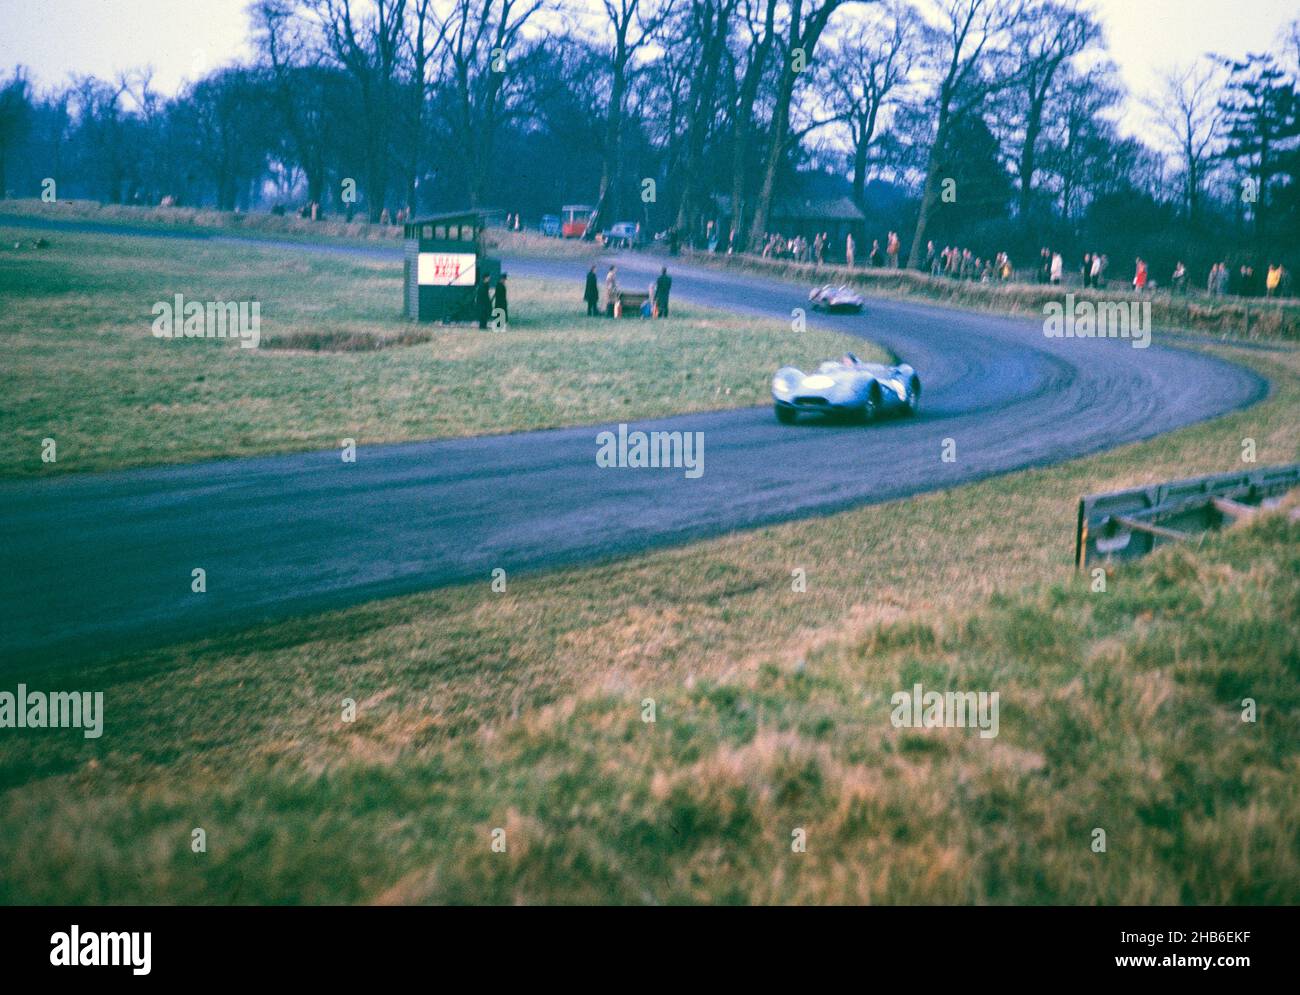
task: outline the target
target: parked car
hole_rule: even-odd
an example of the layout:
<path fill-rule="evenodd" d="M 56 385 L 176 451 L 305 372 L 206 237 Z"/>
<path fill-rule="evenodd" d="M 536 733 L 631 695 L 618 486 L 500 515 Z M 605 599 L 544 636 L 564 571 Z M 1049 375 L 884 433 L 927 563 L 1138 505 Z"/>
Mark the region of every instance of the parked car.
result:
<path fill-rule="evenodd" d="M 602 241 L 607 247 L 618 248 L 630 248 L 640 242 L 640 224 L 633 222 L 617 222 L 602 234 Z"/>

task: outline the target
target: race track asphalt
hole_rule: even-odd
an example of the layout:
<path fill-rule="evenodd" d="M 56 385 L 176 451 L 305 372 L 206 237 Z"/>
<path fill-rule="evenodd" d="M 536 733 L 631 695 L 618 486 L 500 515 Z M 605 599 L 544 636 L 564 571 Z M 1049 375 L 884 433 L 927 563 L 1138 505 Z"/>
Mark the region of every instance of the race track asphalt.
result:
<path fill-rule="evenodd" d="M 0 484 L 0 670 L 89 659 L 243 628 L 265 621 L 461 582 L 489 582 L 494 567 L 514 574 L 601 560 L 950 486 L 1018 469 L 1053 463 L 1152 436 L 1254 403 L 1267 394 L 1267 382 L 1244 368 L 1201 354 L 1159 345 L 1137 350 L 1125 341 L 1044 338 L 1041 323 L 874 298 L 863 316 L 809 316 L 809 323 L 876 341 L 916 367 L 925 382 L 921 414 L 864 425 L 776 424 L 769 406 L 635 422 L 631 429 L 704 432 L 704 474 L 689 480 L 681 469 L 602 469 L 596 465 L 596 434 L 610 425 L 442 441 L 359 446 L 356 464 L 343 464 L 337 450 Z M 793 309 L 807 306 L 807 287 L 672 260 L 674 298 L 757 316 L 789 318 Z M 577 321 L 584 261 L 511 259 L 510 273 L 573 281 Z M 650 282 L 663 259 L 625 254 L 617 257 L 625 286 Z M 398 250 L 284 244 L 285 251 L 357 252 L 399 260 Z M 191 569 L 206 569 L 207 594 L 190 593 Z M 956 444 L 955 462 L 940 459 L 945 438 Z M 1072 522 L 1062 521 L 1062 544 L 1068 546 Z"/>

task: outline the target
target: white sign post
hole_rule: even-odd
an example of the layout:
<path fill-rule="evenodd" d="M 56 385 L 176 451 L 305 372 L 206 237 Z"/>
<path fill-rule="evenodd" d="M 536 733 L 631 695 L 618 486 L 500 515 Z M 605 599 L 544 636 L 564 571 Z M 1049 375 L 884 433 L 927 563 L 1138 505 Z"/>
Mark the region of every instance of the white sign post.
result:
<path fill-rule="evenodd" d="M 476 286 L 477 256 L 470 253 L 419 252 L 418 257 L 417 279 L 420 286 Z"/>

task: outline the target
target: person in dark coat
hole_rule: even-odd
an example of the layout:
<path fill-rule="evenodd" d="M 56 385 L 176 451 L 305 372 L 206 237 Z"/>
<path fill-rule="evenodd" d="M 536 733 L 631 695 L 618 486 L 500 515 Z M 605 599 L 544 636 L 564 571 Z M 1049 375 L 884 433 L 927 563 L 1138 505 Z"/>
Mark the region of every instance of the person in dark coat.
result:
<path fill-rule="evenodd" d="M 502 273 L 499 277 L 495 286 L 494 299 L 494 309 L 500 311 L 505 322 L 509 324 L 509 315 L 506 282 L 507 273 Z"/>
<path fill-rule="evenodd" d="M 662 267 L 660 275 L 657 279 L 654 286 L 654 301 L 660 318 L 667 318 L 669 313 L 669 296 L 673 279 L 667 273 L 666 267 Z"/>
<path fill-rule="evenodd" d="M 583 298 L 587 306 L 587 316 L 598 316 L 599 286 L 594 264 L 588 271 Z"/>
<path fill-rule="evenodd" d="M 479 328 L 485 330 L 491 316 L 492 298 L 489 275 L 484 274 L 476 289 L 475 305 Z"/>

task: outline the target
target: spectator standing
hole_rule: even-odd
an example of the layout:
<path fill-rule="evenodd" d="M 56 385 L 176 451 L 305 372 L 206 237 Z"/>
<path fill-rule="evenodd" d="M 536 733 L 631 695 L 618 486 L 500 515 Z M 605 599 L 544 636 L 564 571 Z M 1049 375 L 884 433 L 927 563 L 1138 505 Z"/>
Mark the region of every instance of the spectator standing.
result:
<path fill-rule="evenodd" d="M 668 275 L 666 267 L 662 267 L 660 275 L 653 286 L 653 296 L 658 317 L 667 318 L 669 314 L 669 298 L 672 282 L 672 278 Z"/>
<path fill-rule="evenodd" d="M 882 261 L 881 252 L 878 240 L 873 240 L 869 260 L 871 268 L 879 268 Z"/>
<path fill-rule="evenodd" d="M 1060 285 L 1063 275 L 1063 256 L 1059 253 L 1053 253 L 1050 258 L 1049 270 L 1050 276 L 1050 283 L 1054 285 Z"/>
<path fill-rule="evenodd" d="M 1146 262 L 1139 257 L 1135 262 L 1135 275 L 1133 283 L 1134 288 L 1140 293 L 1146 290 L 1148 279 L 1148 270 Z"/>
<path fill-rule="evenodd" d="M 597 274 L 595 265 L 592 265 L 587 273 L 583 299 L 587 307 L 587 316 L 597 316 L 599 295 Z"/>
<path fill-rule="evenodd" d="M 1187 286 L 1187 275 L 1184 263 L 1180 259 L 1177 263 L 1171 277 L 1171 291 L 1175 294 L 1185 294 Z"/>
<path fill-rule="evenodd" d="M 495 311 L 500 311 L 504 321 L 507 325 L 509 321 L 508 298 L 506 284 L 507 273 L 502 273 L 498 278 L 495 286 L 493 303 Z"/>
<path fill-rule="evenodd" d="M 1084 253 L 1081 269 L 1082 285 L 1085 289 L 1091 287 L 1092 271 L 1092 257 L 1091 253 Z"/>
<path fill-rule="evenodd" d="M 900 249 L 900 240 L 898 234 L 893 231 L 888 232 L 886 252 L 891 269 L 897 269 Z"/>
<path fill-rule="evenodd" d="M 850 232 L 846 237 L 846 263 L 849 268 L 853 268 L 855 264 L 855 240 Z"/>
<path fill-rule="evenodd" d="M 1270 264 L 1268 268 L 1266 279 L 1266 297 L 1271 298 L 1277 296 L 1282 280 L 1283 268 L 1278 264 Z"/>
<path fill-rule="evenodd" d="M 607 317 L 616 317 L 616 305 L 618 293 L 618 287 L 615 267 L 610 265 L 605 281 L 605 308 Z"/>

